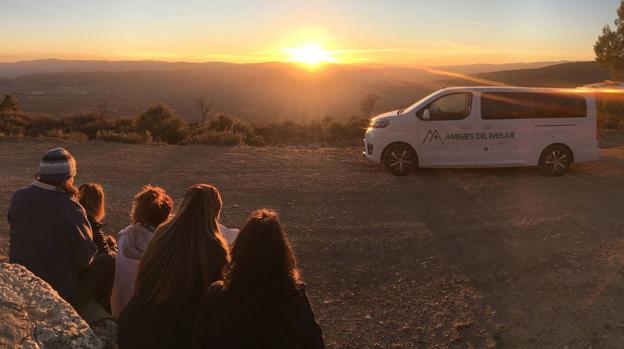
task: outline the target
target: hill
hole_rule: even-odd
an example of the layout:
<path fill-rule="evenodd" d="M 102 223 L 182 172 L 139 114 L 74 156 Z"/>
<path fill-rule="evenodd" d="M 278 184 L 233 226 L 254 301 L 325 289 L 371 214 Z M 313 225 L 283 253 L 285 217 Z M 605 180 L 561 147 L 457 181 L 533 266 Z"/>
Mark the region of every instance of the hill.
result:
<path fill-rule="evenodd" d="M 428 93 L 446 86 L 469 85 L 477 84 L 461 71 L 480 71 L 494 69 L 492 65 L 441 67 L 434 71 L 426 68 L 379 65 L 329 65 L 317 71 L 310 71 L 295 65 L 283 63 L 239 64 L 217 63 L 117 62 L 44 60 L 40 61 L 0 64 L 0 74 L 14 77 L 0 79 L 0 93 L 12 93 L 17 97 L 23 109 L 28 112 L 58 115 L 80 111 L 102 111 L 111 116 L 134 116 L 153 103 L 166 102 L 188 121 L 199 120 L 199 113 L 195 101 L 199 96 L 205 96 L 214 103 L 214 110 L 230 113 L 250 121 L 276 121 L 289 120 L 304 122 L 329 116 L 339 121 L 360 113 L 359 105 L 364 96 L 374 93 L 380 97 L 374 113 L 401 108 L 411 104 Z M 478 78 L 514 85 L 574 87 L 607 79 L 609 73 L 594 62 L 576 62 L 543 66 L 549 63 L 535 63 L 539 68 L 502 71 L 474 74 Z M 13 76 L 20 72 L 32 72 L 25 75 Z"/>
<path fill-rule="evenodd" d="M 610 79 L 610 75 L 608 70 L 599 66 L 598 62 L 574 62 L 560 64 L 534 69 L 526 69 L 494 72 L 479 74 L 477 76 L 486 79 L 505 83 L 511 85 L 537 87 L 577 87 L 592 83 Z"/>

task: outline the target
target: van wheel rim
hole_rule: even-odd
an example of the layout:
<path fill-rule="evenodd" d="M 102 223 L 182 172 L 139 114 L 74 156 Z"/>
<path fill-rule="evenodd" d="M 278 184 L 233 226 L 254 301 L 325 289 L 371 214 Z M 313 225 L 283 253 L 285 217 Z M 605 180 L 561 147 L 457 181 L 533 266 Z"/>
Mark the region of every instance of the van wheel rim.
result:
<path fill-rule="evenodd" d="M 396 150 L 391 152 L 390 157 L 389 166 L 394 169 L 402 172 L 406 171 L 412 167 L 413 163 L 411 159 L 411 156 L 407 150 Z"/>
<path fill-rule="evenodd" d="M 567 165 L 567 155 L 560 151 L 552 151 L 546 158 L 545 163 L 551 171 L 554 173 L 565 170 Z"/>

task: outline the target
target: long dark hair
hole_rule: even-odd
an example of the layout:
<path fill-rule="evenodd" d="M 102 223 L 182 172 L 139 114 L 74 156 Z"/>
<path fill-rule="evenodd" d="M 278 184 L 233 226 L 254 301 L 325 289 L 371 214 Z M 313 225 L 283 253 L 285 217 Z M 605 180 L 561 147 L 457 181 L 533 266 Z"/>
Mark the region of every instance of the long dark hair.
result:
<path fill-rule="evenodd" d="M 224 286 L 235 295 L 255 299 L 262 299 L 282 296 L 296 290 L 300 282 L 294 254 L 281 224 L 277 213 L 268 209 L 261 209 L 252 213 L 250 217 L 240 232 L 231 249 L 231 263 L 225 274 Z"/>
<path fill-rule="evenodd" d="M 137 292 L 147 292 L 147 298 L 158 304 L 165 304 L 175 307 L 197 302 L 204 296 L 206 291 L 213 282 L 222 279 L 222 273 L 229 260 L 227 245 L 218 229 L 218 220 L 222 204 L 220 193 L 215 187 L 203 183 L 190 187 L 187 191 L 179 212 L 169 221 L 160 226 L 156 231 L 140 262 L 136 285 Z"/>

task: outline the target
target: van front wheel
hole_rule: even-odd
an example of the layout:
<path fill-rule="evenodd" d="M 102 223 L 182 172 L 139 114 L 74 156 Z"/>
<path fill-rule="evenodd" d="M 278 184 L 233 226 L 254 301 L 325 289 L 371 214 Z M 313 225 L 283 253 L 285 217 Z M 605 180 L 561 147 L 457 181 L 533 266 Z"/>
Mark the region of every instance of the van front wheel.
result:
<path fill-rule="evenodd" d="M 385 151 L 384 164 L 387 170 L 392 174 L 398 176 L 406 176 L 413 170 L 418 167 L 418 162 L 417 155 L 411 147 L 403 144 L 398 144 L 392 146 Z"/>
<path fill-rule="evenodd" d="M 550 176 L 562 176 L 569 168 L 572 162 L 572 155 L 569 149 L 561 145 L 554 145 L 545 149 L 541 155 L 539 165 L 544 173 Z"/>

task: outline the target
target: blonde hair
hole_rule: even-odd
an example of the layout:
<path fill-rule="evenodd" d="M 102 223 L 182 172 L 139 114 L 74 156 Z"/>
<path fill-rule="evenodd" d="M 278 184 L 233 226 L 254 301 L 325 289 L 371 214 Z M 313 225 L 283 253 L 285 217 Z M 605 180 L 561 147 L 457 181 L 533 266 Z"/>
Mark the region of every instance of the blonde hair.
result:
<path fill-rule="evenodd" d="M 94 183 L 90 183 L 80 186 L 78 194 L 80 203 L 84 208 L 89 216 L 93 218 L 98 221 L 102 220 L 106 216 L 105 200 L 105 196 L 103 188 L 100 184 Z"/>
<path fill-rule="evenodd" d="M 229 263 L 229 253 L 228 248 L 219 230 L 218 219 L 223 204 L 218 189 L 211 185 L 199 184 L 188 189 L 180 209 L 172 219 L 157 229 L 140 262 L 135 288 L 139 292 L 147 292 L 148 298 L 153 299 L 156 303 L 177 306 L 200 300 L 213 282 L 222 279 L 224 267 Z"/>

